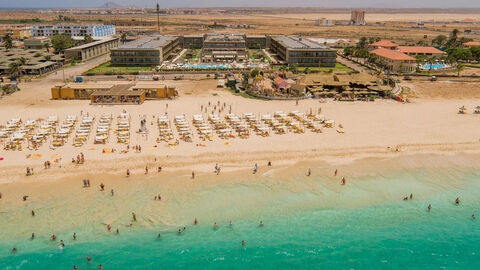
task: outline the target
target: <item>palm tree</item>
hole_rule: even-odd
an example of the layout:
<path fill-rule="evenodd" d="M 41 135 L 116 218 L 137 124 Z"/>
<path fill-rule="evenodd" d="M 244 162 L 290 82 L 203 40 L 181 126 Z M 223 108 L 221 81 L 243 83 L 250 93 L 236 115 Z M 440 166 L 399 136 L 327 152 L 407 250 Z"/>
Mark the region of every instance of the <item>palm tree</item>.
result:
<path fill-rule="evenodd" d="M 7 51 L 13 47 L 13 40 L 10 33 L 7 33 L 3 38 L 3 44 L 5 48 Z"/>
<path fill-rule="evenodd" d="M 19 62 L 13 62 L 9 64 L 8 72 L 9 76 L 14 77 L 12 78 L 17 78 L 21 73 L 22 68 Z"/>
<path fill-rule="evenodd" d="M 50 47 L 50 43 L 47 42 L 46 44 L 45 42 L 43 46 L 46 50 L 48 54 Z"/>
<path fill-rule="evenodd" d="M 126 42 L 127 38 L 127 34 L 126 33 L 122 33 L 120 39 L 120 40 L 122 43 L 123 44 Z"/>
<path fill-rule="evenodd" d="M 462 63 L 458 63 L 456 67 L 457 73 L 457 77 L 460 77 L 460 72 L 464 70 L 465 68 L 464 64 Z"/>

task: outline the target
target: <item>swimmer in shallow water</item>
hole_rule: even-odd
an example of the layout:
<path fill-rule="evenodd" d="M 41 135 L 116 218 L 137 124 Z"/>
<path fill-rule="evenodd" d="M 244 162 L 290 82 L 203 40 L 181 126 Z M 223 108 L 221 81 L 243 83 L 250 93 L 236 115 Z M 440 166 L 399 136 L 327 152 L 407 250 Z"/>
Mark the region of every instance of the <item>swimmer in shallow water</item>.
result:
<path fill-rule="evenodd" d="M 246 244 L 245 240 L 241 240 L 243 241 L 241 242 L 242 246 L 245 246 Z"/>
<path fill-rule="evenodd" d="M 264 225 L 263 221 L 260 221 L 259 226 L 259 227 L 263 227 Z"/>
<path fill-rule="evenodd" d="M 460 200 L 458 196 L 455 201 L 455 204 L 458 205 L 460 204 Z"/>

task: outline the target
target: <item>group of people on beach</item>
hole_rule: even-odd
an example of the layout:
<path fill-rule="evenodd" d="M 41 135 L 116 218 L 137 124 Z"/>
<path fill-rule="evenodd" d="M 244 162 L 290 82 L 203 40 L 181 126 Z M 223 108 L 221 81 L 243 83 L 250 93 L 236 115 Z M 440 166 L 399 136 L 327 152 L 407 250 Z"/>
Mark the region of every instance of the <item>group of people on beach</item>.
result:
<path fill-rule="evenodd" d="M 74 158 L 72 158 L 72 164 L 83 164 L 85 160 L 84 155 L 85 154 L 81 153 L 77 155 L 76 159 Z"/>

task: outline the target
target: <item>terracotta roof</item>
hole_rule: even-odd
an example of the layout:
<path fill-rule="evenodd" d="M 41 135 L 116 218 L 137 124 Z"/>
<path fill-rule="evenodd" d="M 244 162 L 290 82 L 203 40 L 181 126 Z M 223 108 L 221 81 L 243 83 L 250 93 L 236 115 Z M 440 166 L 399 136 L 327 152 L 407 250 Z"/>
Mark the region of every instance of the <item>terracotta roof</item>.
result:
<path fill-rule="evenodd" d="M 373 50 L 370 52 L 381 57 L 386 58 L 391 60 L 400 61 L 413 61 L 416 59 L 412 57 L 405 54 L 401 52 L 387 49 L 383 48 L 381 48 Z"/>
<path fill-rule="evenodd" d="M 409 53 L 414 53 L 433 54 L 444 54 L 445 52 L 433 47 L 413 46 L 398 46 L 398 51 L 408 54 Z"/>
<path fill-rule="evenodd" d="M 381 40 L 377 42 L 371 44 L 370 46 L 375 47 L 381 47 L 388 48 L 397 47 L 398 45 L 388 40 Z"/>
<path fill-rule="evenodd" d="M 471 41 L 469 42 L 463 43 L 464 46 L 469 47 L 480 46 L 480 42 L 476 41 Z"/>

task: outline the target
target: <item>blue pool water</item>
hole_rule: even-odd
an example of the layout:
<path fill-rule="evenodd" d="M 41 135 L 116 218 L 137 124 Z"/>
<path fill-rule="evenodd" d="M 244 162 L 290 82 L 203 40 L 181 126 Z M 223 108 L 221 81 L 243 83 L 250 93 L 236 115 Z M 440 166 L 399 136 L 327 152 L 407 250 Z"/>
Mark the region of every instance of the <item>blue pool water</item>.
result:
<path fill-rule="evenodd" d="M 185 64 L 184 66 L 185 68 L 198 69 L 229 69 L 230 67 L 230 65 L 226 64 Z"/>
<path fill-rule="evenodd" d="M 444 64 L 425 64 L 420 66 L 422 67 L 420 68 L 427 70 L 434 69 L 432 70 L 442 69 L 446 68 L 446 65 Z"/>

